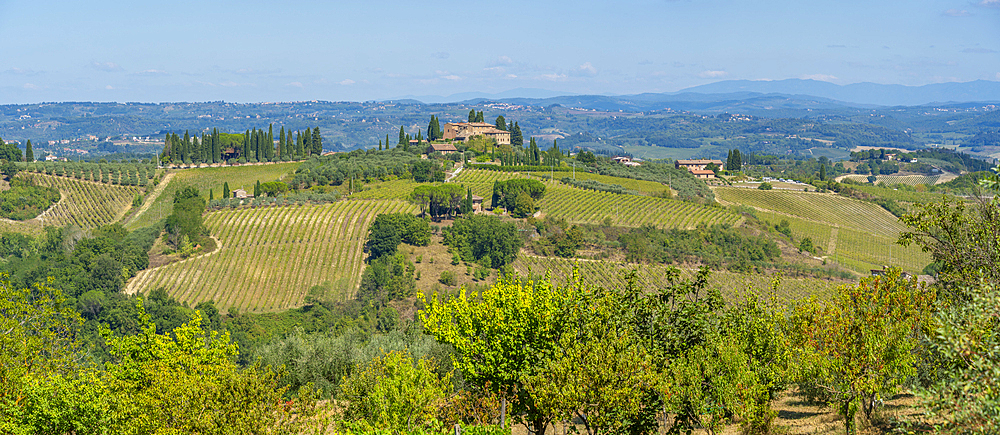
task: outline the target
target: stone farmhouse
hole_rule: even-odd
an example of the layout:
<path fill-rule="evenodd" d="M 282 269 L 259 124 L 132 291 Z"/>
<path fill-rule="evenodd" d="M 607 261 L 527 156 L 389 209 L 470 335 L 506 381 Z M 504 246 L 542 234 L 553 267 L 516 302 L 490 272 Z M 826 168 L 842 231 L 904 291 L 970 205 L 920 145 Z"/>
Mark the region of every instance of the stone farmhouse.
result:
<path fill-rule="evenodd" d="M 458 152 L 457 148 L 453 144 L 449 143 L 435 143 L 429 145 L 426 151 L 427 154 L 430 154 L 434 152 L 438 152 L 445 155 Z"/>
<path fill-rule="evenodd" d="M 675 168 L 679 169 L 682 168 L 686 169 L 697 178 L 702 179 L 715 179 L 716 177 L 713 171 L 705 169 L 709 164 L 713 164 L 719 168 L 723 168 L 723 163 L 721 160 L 707 159 L 702 159 L 686 160 L 680 159 L 675 161 Z"/>
<path fill-rule="evenodd" d="M 511 144 L 511 136 L 510 132 L 498 129 L 492 124 L 481 122 L 474 122 L 472 123 L 466 122 L 464 123 L 446 123 L 443 128 L 443 138 L 446 139 L 466 141 L 472 137 L 481 135 L 492 139 L 498 144 Z"/>

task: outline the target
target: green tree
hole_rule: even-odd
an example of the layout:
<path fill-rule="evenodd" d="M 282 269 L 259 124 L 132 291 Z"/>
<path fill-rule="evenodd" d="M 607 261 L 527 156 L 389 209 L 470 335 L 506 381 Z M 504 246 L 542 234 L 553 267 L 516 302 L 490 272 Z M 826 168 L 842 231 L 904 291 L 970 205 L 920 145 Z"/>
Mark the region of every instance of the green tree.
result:
<path fill-rule="evenodd" d="M 222 191 L 222 198 L 229 198 L 232 196 L 228 182 L 224 182 L 224 183 Z"/>
<path fill-rule="evenodd" d="M 475 110 L 474 109 L 470 109 L 470 111 L 468 115 L 468 121 L 469 123 L 476 122 L 477 115 Z"/>
<path fill-rule="evenodd" d="M 404 129 L 402 125 L 399 130 L 398 147 L 404 148 L 408 146 L 408 140 Z"/>
<path fill-rule="evenodd" d="M 523 136 L 520 128 L 517 121 L 515 122 L 511 131 L 511 145 L 515 147 L 522 148 L 523 146 Z"/>
<path fill-rule="evenodd" d="M 321 155 L 323 151 L 323 145 L 322 138 L 319 127 L 314 127 L 313 132 L 311 137 L 312 139 L 312 146 L 313 146 L 312 150 L 313 154 L 317 155 Z"/>
<path fill-rule="evenodd" d="M 560 327 L 558 315 L 563 298 L 561 291 L 544 282 L 536 283 L 519 279 L 501 277 L 496 284 L 484 290 L 479 297 L 470 296 L 464 286 L 457 297 L 443 300 L 434 294 L 419 315 L 426 332 L 432 335 L 440 342 L 454 346 L 453 365 L 460 370 L 467 384 L 503 394 L 515 395 L 511 410 L 513 415 L 524 415 L 534 434 L 543 435 L 551 417 L 529 393 L 521 379 L 534 375 L 545 355 L 557 345 Z"/>
<path fill-rule="evenodd" d="M 28 162 L 34 162 L 35 160 L 32 144 L 30 139 L 28 139 L 26 144 L 25 155 L 25 161 Z"/>
<path fill-rule="evenodd" d="M 168 243 L 176 249 L 181 247 L 183 238 L 187 238 L 192 244 L 198 244 L 207 233 L 203 223 L 202 215 L 205 208 L 205 201 L 195 188 L 189 186 L 181 189 L 175 194 L 172 214 L 167 217 L 165 228 L 165 232 Z"/>
<path fill-rule="evenodd" d="M 800 384 L 819 397 L 828 401 L 845 419 L 845 426 L 848 434 L 857 432 L 857 412 L 861 410 L 866 421 L 870 421 L 877 401 L 897 393 L 905 380 L 916 374 L 918 333 L 929 319 L 935 292 L 917 285 L 916 281 L 902 278 L 898 269 L 891 269 L 886 275 L 864 278 L 856 285 L 841 286 L 834 298 L 822 301 L 814 297 L 796 313 L 793 323 L 800 341 L 796 347 L 804 349 Z"/>
<path fill-rule="evenodd" d="M 353 422 L 354 429 L 363 431 L 386 430 L 410 431 L 419 427 L 436 430 L 436 407 L 450 392 L 450 373 L 438 376 L 435 361 L 426 358 L 414 359 L 408 352 L 390 351 L 365 364 L 357 366 L 354 373 L 345 379 L 341 387 L 341 396 L 348 402 L 344 412 L 345 419 Z"/>
<path fill-rule="evenodd" d="M 495 121 L 495 128 L 499 129 L 500 130 L 507 130 L 507 124 L 505 119 L 502 115 L 498 115 L 498 116 Z"/>
<path fill-rule="evenodd" d="M 476 113 L 474 122 L 478 122 L 481 123 L 485 122 L 484 113 L 481 111 L 476 112 Z"/>
<path fill-rule="evenodd" d="M 826 168 L 825 164 L 820 166 L 819 174 L 819 178 L 821 181 L 825 181 L 827 176 Z"/>

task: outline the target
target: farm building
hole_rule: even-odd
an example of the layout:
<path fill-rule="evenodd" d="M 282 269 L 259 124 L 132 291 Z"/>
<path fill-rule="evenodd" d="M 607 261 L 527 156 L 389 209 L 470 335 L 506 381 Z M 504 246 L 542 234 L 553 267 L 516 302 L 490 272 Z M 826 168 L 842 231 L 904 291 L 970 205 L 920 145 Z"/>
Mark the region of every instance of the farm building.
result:
<path fill-rule="evenodd" d="M 716 178 L 715 174 L 712 170 L 698 169 L 689 170 L 696 178 L 703 179 L 712 179 Z"/>
<path fill-rule="evenodd" d="M 238 199 L 253 198 L 254 196 L 253 194 L 249 194 L 248 192 L 243 189 L 237 189 L 233 191 L 233 197 Z"/>
<path fill-rule="evenodd" d="M 511 144 L 511 133 L 503 130 L 498 129 L 492 124 L 481 122 L 475 122 L 471 123 L 467 122 L 465 123 L 445 123 L 443 130 L 443 138 L 446 139 L 460 140 L 464 142 L 473 137 L 481 135 L 492 139 L 498 144 Z"/>
<path fill-rule="evenodd" d="M 483 211 L 483 204 L 484 198 L 480 196 L 476 195 L 472 195 L 472 203 L 473 209 L 475 212 L 479 212 Z"/>
<path fill-rule="evenodd" d="M 458 152 L 457 148 L 453 144 L 449 143 L 435 143 L 429 145 L 426 151 L 427 154 L 430 154 L 434 152 L 438 152 L 445 155 Z"/>
<path fill-rule="evenodd" d="M 675 161 L 675 167 L 678 169 L 683 168 L 690 171 L 697 170 L 703 170 L 710 164 L 715 164 L 715 166 L 720 168 L 724 166 L 722 160 L 708 159 L 703 159 L 685 160 L 681 159 Z"/>

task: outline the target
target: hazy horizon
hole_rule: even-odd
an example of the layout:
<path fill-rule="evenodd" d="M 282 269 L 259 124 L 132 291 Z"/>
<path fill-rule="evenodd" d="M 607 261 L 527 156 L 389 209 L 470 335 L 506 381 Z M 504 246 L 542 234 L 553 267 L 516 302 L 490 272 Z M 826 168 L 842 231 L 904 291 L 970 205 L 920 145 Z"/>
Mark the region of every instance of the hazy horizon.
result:
<path fill-rule="evenodd" d="M 843 85 L 863 82 L 917 86 L 936 83 L 1000 79 L 1000 0 L 907 2 L 804 4 L 786 1 L 751 4 L 729 1 L 653 1 L 546 3 L 517 1 L 488 5 L 441 2 L 430 4 L 384 1 L 344 5 L 302 1 L 279 5 L 260 2 L 176 2 L 166 5 L 110 1 L 81 3 L 60 1 L 40 5 L 22 0 L 0 0 L 0 39 L 6 65 L 0 67 L 0 104 L 70 101 L 170 102 L 193 101 L 272 102 L 277 101 L 371 101 L 413 96 L 446 96 L 470 93 L 496 94 L 519 89 L 534 89 L 566 94 L 619 95 L 670 92 L 725 80 L 813 79 Z"/>

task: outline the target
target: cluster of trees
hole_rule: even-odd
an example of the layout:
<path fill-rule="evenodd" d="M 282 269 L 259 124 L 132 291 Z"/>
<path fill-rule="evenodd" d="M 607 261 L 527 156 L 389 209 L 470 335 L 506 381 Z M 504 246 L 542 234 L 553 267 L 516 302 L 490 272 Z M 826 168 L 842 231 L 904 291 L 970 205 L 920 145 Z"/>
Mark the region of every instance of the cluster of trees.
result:
<path fill-rule="evenodd" d="M 357 150 L 309 160 L 301 164 L 296 170 L 291 185 L 298 187 L 308 187 L 316 185 L 340 185 L 352 179 L 368 181 L 377 180 L 385 181 L 421 177 L 423 182 L 434 178 L 436 172 L 440 171 L 439 163 L 431 161 L 419 164 L 424 171 L 417 170 L 417 175 L 413 173 L 414 168 L 421 160 L 418 155 L 398 149 L 381 152 L 373 150 Z M 442 170 L 440 177 L 444 178 Z"/>
<path fill-rule="evenodd" d="M 422 185 L 415 188 L 411 195 L 411 200 L 419 205 L 422 213 L 429 213 L 433 219 L 438 219 L 442 216 L 449 217 L 456 215 L 466 215 L 472 211 L 472 192 L 461 185 L 450 183 L 452 184 Z"/>
<path fill-rule="evenodd" d="M 357 295 L 359 301 L 373 308 L 376 316 L 382 318 L 395 318 L 399 316 L 393 312 L 393 316 L 386 316 L 382 312 L 391 309 L 387 302 L 412 296 L 416 290 L 414 275 L 415 267 L 403 254 L 397 252 L 399 243 L 405 243 L 415 246 L 426 246 L 430 240 L 430 228 L 427 221 L 408 213 L 379 214 L 369 227 L 369 231 L 365 244 L 365 251 L 369 254 L 368 265 L 363 274 Z M 393 324 L 381 323 L 380 330 L 392 329 Z"/>
<path fill-rule="evenodd" d="M 140 163 L 112 163 L 104 162 L 100 163 L 82 162 L 47 162 L 28 164 L 23 167 L 26 171 L 50 175 L 70 177 L 82 180 L 121 185 L 140 186 L 146 186 L 150 181 L 155 179 L 156 169 L 153 165 Z"/>
<path fill-rule="evenodd" d="M 196 188 L 189 186 L 179 189 L 175 194 L 172 213 L 166 218 L 164 230 L 164 242 L 183 257 L 188 257 L 209 240 L 209 233 L 203 222 L 203 215 L 206 205 L 206 200 L 201 196 Z"/>
<path fill-rule="evenodd" d="M 727 158 L 725 164 L 725 170 L 730 171 L 738 171 L 742 170 L 743 163 L 741 153 L 739 149 L 733 149 L 729 150 Z"/>
<path fill-rule="evenodd" d="M 0 191 L 0 217 L 8 219 L 23 221 L 36 217 L 61 198 L 59 190 L 51 187 L 38 186 L 32 178 L 21 177 L 10 179 L 10 189 Z"/>
<path fill-rule="evenodd" d="M 513 217 L 527 217 L 535 213 L 538 209 L 536 203 L 541 200 L 545 190 L 545 185 L 537 180 L 520 178 L 503 181 L 498 181 L 494 182 L 491 203 L 493 207 L 502 207 L 508 211 Z"/>
<path fill-rule="evenodd" d="M 766 267 L 782 254 L 774 240 L 760 236 L 748 235 L 737 229 L 726 226 L 716 225 L 689 230 L 677 229 L 659 229 L 649 225 L 632 230 L 619 236 L 618 241 L 629 262 L 649 262 L 675 264 L 696 261 L 710 266 L 714 269 L 727 268 L 734 271 L 747 272 Z"/>
<path fill-rule="evenodd" d="M 443 229 L 444 235 L 444 243 L 452 248 L 453 252 L 458 254 L 463 261 L 474 262 L 488 268 L 500 269 L 514 261 L 523 243 L 516 226 L 513 222 L 505 222 L 496 217 L 480 215 L 474 215 L 456 220 L 450 228 Z"/>
<path fill-rule="evenodd" d="M 594 180 L 576 180 L 570 177 L 563 177 L 560 181 L 565 184 L 584 189 L 631 195 L 641 195 L 641 193 L 635 190 L 625 188 L 625 187 L 615 184 L 604 183 Z"/>
<path fill-rule="evenodd" d="M 318 127 L 293 133 L 282 126 L 278 134 L 279 138 L 275 144 L 273 126 L 270 124 L 267 131 L 255 129 L 247 130 L 241 134 L 222 133 L 216 128 L 210 133 L 203 133 L 201 138 L 186 131 L 182 137 L 175 133 L 170 133 L 165 136 L 164 147 L 159 158 L 163 162 L 190 164 L 194 163 L 255 162 L 298 160 L 309 156 L 322 154 L 322 138 Z"/>

